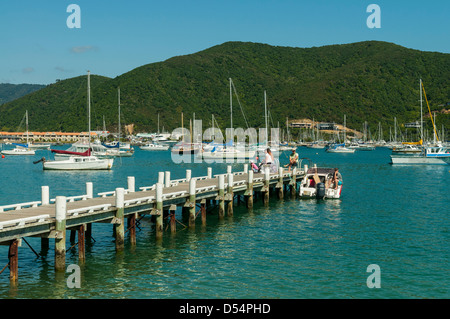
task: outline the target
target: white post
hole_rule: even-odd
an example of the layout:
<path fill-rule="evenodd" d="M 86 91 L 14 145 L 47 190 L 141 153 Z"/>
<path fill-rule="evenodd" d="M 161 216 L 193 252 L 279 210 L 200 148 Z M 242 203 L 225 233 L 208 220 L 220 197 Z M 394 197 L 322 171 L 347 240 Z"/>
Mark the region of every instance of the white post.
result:
<path fill-rule="evenodd" d="M 66 217 L 66 209 L 67 205 L 66 198 L 65 196 L 58 196 L 57 195 L 55 204 L 56 206 L 56 216 L 55 216 L 57 223 L 64 221 L 65 221 Z"/>
<path fill-rule="evenodd" d="M 133 176 L 128 176 L 127 179 L 128 188 L 128 192 L 135 192 L 135 177 Z"/>
<path fill-rule="evenodd" d="M 186 180 L 188 183 L 191 179 L 191 170 L 186 170 Z"/>
<path fill-rule="evenodd" d="M 163 184 L 164 182 L 164 172 L 159 172 L 158 175 L 158 182 L 156 183 Z"/>
<path fill-rule="evenodd" d="M 207 176 L 208 178 L 212 178 L 212 169 L 213 168 L 209 167 L 207 169 Z"/>
<path fill-rule="evenodd" d="M 232 172 L 232 167 L 233 166 L 229 165 L 227 167 L 227 174 L 233 173 Z"/>
<path fill-rule="evenodd" d="M 124 208 L 124 196 L 125 192 L 124 188 L 116 188 L 115 195 L 115 204 L 116 208 Z"/>
<path fill-rule="evenodd" d="M 41 189 L 41 204 L 44 205 L 48 205 L 49 203 L 49 186 L 42 186 Z"/>
<path fill-rule="evenodd" d="M 170 175 L 170 171 L 165 171 L 165 187 L 170 187 L 171 183 L 170 180 L 171 176 Z"/>
<path fill-rule="evenodd" d="M 86 194 L 88 199 L 92 199 L 93 197 L 93 183 L 91 182 L 87 182 L 86 185 Z"/>
<path fill-rule="evenodd" d="M 248 173 L 248 165 L 246 162 L 244 165 L 244 173 Z"/>

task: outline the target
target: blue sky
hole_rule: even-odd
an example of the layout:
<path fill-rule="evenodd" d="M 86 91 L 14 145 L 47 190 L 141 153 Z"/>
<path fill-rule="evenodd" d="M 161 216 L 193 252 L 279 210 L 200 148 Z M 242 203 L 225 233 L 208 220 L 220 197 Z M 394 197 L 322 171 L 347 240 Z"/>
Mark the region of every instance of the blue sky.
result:
<path fill-rule="evenodd" d="M 89 70 L 94 74 L 115 77 L 142 65 L 165 60 L 174 56 L 193 53 L 229 41 L 244 41 L 265 43 L 278 46 L 307 47 L 375 40 L 391 42 L 413 49 L 450 53 L 450 1 L 380 0 L 317 0 L 313 1 L 293 0 L 206 0 L 168 0 L 164 1 L 142 0 L 117 1 L 113 0 L 1 0 L 0 5 L 0 83 L 27 83 L 46 84 L 62 79 L 83 75 Z M 369 29 L 366 22 L 368 15 L 366 9 L 369 4 L 377 4 L 381 9 L 381 29 Z M 66 10 L 70 4 L 77 4 L 81 9 L 81 29 L 69 29 L 65 23 L 69 15 Z"/>

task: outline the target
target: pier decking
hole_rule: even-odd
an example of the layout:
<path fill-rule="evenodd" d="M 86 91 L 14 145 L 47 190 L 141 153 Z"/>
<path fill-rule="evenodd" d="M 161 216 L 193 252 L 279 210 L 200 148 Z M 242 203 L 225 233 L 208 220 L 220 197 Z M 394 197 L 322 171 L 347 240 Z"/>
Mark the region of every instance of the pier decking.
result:
<path fill-rule="evenodd" d="M 252 208 L 254 195 L 260 194 L 265 204 L 269 203 L 269 192 L 276 190 L 279 198 L 283 198 L 285 190 L 290 188 L 291 194 L 295 197 L 297 180 L 303 178 L 305 170 L 286 172 L 281 167 L 277 173 L 270 173 L 267 168 L 264 173 L 253 173 L 245 163 L 243 172 L 232 172 L 229 165 L 226 174 L 212 175 L 212 169 L 208 168 L 206 176 L 192 178 L 190 169 L 186 171 L 186 179 L 170 180 L 170 172 L 159 172 L 157 184 L 135 190 L 135 177 L 128 177 L 127 188 L 117 188 L 113 191 L 100 193 L 94 196 L 92 183 L 86 183 L 86 194 L 72 197 L 58 196 L 54 199 L 49 199 L 49 186 L 42 186 L 42 197 L 40 201 L 0 206 L 0 244 L 10 246 L 8 255 L 11 281 L 18 280 L 18 248 L 23 237 L 40 237 L 42 245 L 48 245 L 49 239 L 55 239 L 55 270 L 65 270 L 66 231 L 70 230 L 73 237 L 78 232 L 79 261 L 84 261 L 84 238 L 90 236 L 92 223 L 109 223 L 115 225 L 116 250 L 123 250 L 125 233 L 125 217 L 128 221 L 127 229 L 132 244 L 136 244 L 136 217 L 143 215 L 154 215 L 156 238 L 162 238 L 164 231 L 164 217 L 168 217 L 167 222 L 171 232 L 176 232 L 175 212 L 177 207 L 182 207 L 183 211 L 189 215 L 189 227 L 194 229 L 197 216 L 201 214 L 201 224 L 206 225 L 206 206 L 216 202 L 219 218 L 233 214 L 233 203 L 244 198 L 248 208 Z M 195 210 L 199 204 L 199 211 Z M 6 265 L 0 272 L 6 269 Z"/>

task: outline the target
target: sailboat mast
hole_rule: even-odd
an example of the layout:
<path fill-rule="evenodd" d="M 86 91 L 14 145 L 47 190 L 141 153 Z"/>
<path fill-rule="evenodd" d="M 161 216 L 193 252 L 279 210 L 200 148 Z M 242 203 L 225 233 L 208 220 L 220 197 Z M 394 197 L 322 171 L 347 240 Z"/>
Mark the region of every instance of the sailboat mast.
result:
<path fill-rule="evenodd" d="M 118 135 L 119 151 L 120 149 L 120 143 L 121 131 L 121 127 L 120 116 L 121 112 L 120 107 L 120 86 L 118 89 Z"/>
<path fill-rule="evenodd" d="M 27 140 L 26 138 L 27 148 L 28 146 L 29 135 L 28 130 L 28 112 L 26 109 L 26 134 Z"/>
<path fill-rule="evenodd" d="M 90 97 L 90 71 L 88 71 L 88 77 L 87 81 L 88 91 L 88 138 L 89 148 L 90 150 L 91 128 L 91 123 L 90 118 L 91 120 L 90 107 L 90 102 L 91 104 Z"/>
<path fill-rule="evenodd" d="M 232 80 L 233 79 L 229 78 L 230 84 L 230 123 L 231 127 L 230 127 L 232 131 L 231 133 L 233 137 L 233 121 L 232 104 Z"/>
<path fill-rule="evenodd" d="M 266 91 L 264 91 L 264 95 L 265 111 L 265 126 L 266 128 L 265 133 L 266 147 L 268 147 L 268 123 L 267 106 L 267 100 Z"/>
<path fill-rule="evenodd" d="M 423 122 L 422 105 L 422 82 L 421 78 L 419 83 L 420 99 L 420 103 L 421 117 L 421 121 L 420 119 L 421 123 L 420 123 L 421 125 L 421 139 L 423 143 Z"/>

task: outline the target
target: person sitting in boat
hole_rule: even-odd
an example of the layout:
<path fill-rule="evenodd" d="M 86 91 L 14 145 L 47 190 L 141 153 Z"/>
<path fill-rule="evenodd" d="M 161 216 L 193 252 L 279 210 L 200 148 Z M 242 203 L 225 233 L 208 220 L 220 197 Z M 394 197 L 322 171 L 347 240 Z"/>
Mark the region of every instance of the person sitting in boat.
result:
<path fill-rule="evenodd" d="M 298 158 L 299 156 L 297 152 L 296 154 L 296 149 L 294 148 L 293 147 L 291 155 L 289 157 L 289 165 L 288 163 L 289 171 L 288 169 L 289 173 L 291 171 L 291 167 L 297 167 L 298 163 Z"/>
<path fill-rule="evenodd" d="M 342 176 L 339 171 L 338 168 L 335 168 L 334 174 L 333 177 L 332 182 L 334 185 L 335 186 L 334 189 L 337 189 L 338 187 L 338 185 L 342 185 L 343 181 Z"/>

